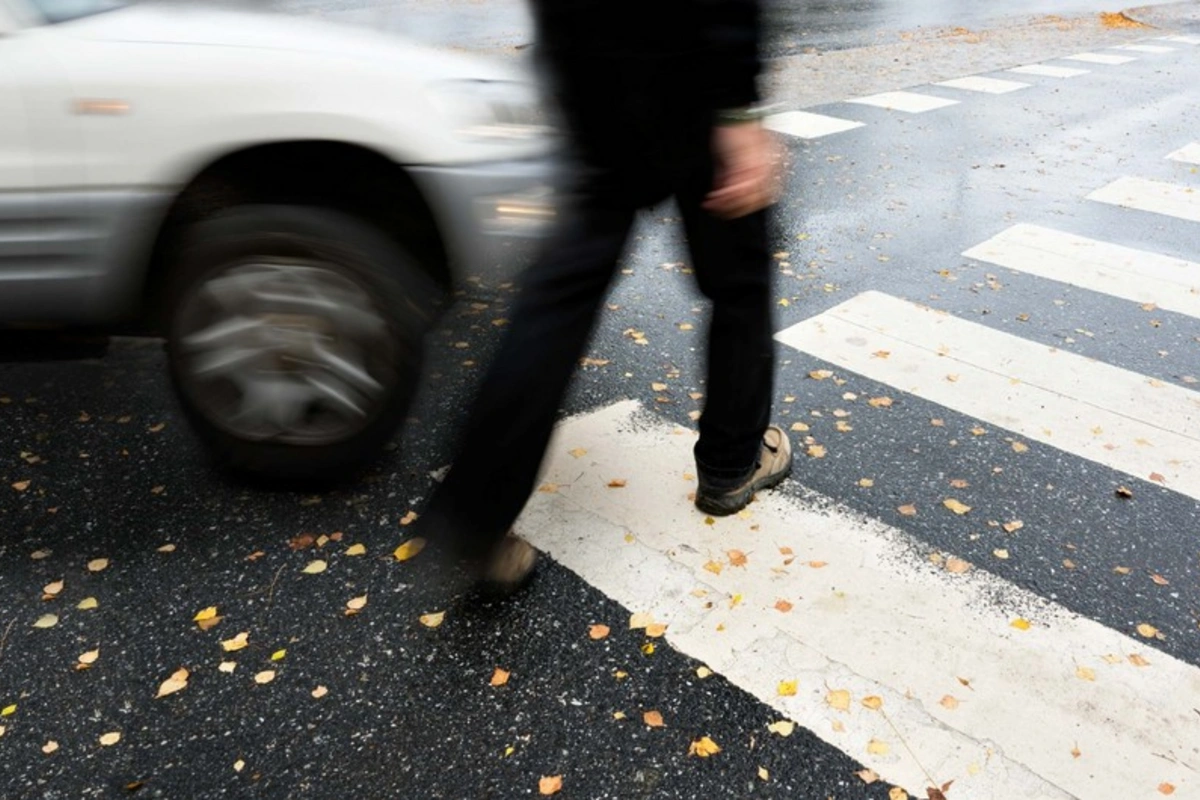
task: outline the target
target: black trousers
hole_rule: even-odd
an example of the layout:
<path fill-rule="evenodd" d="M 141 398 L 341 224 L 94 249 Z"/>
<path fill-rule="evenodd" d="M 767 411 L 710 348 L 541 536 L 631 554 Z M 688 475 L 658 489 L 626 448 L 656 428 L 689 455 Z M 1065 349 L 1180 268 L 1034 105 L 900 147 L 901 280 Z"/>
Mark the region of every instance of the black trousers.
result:
<path fill-rule="evenodd" d="M 523 275 L 510 326 L 473 406 L 459 452 L 444 483 L 437 490 L 424 516 L 439 536 L 446 535 L 462 557 L 483 557 L 511 528 L 534 489 L 561 402 L 587 344 L 639 208 L 673 195 L 681 211 L 698 288 L 713 303 L 707 350 L 707 392 L 695 454 L 699 474 L 715 482 L 739 482 L 756 468 L 763 434 L 769 419 L 773 389 L 774 353 L 767 211 L 732 220 L 717 219 L 700 207 L 713 183 L 710 127 L 692 125 L 678 133 L 671 159 L 651 165 L 586 153 L 571 204 L 538 260 Z"/>

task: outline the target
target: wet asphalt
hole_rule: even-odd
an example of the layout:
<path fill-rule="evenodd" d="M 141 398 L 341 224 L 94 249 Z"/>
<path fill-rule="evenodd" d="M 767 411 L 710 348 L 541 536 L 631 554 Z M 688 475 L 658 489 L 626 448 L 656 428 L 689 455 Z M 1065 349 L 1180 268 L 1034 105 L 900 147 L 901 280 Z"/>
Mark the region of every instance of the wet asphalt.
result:
<path fill-rule="evenodd" d="M 717 675 L 700 680 L 692 660 L 626 630 L 627 611 L 552 562 L 527 593 L 506 604 L 469 605 L 456 573 L 427 552 L 401 564 L 392 557 L 449 453 L 456 427 L 512 296 L 487 283 L 469 287 L 430 342 L 433 363 L 413 420 L 393 449 L 348 486 L 323 494 L 260 489 L 231 481 L 207 467 L 170 394 L 160 342 L 116 338 L 103 358 L 58 348 L 30 361 L 28 340 L 5 339 L 0 374 L 0 669 L 0 750 L 0 797 L 406 797 L 495 798 L 537 796 L 539 777 L 564 774 L 563 796 L 605 798 L 887 798 L 888 786 L 861 784 L 854 761 L 802 730 L 787 739 L 766 734 L 773 712 Z M 1008 96 L 971 95 L 933 86 L 919 88 L 963 103 L 915 117 L 846 103 L 809 109 L 868 123 L 864 128 L 791 147 L 791 181 L 778 213 L 777 250 L 790 253 L 776 278 L 778 330 L 872 288 L 935 306 L 965 319 L 1178 384 L 1200 373 L 1200 331 L 1194 319 L 970 262 L 959 253 L 1018 221 L 1036 222 L 1124 245 L 1200 260 L 1196 225 L 1085 202 L 1086 193 L 1124 175 L 1200 182 L 1162 158 L 1200 130 L 1200 90 L 1194 80 L 1200 48 L 1182 49 L 1065 82 L 1025 76 L 1035 87 Z M 814 490 L 1120 631 L 1151 621 L 1166 637 L 1147 645 L 1200 664 L 1198 504 L 1160 485 L 1131 478 L 1034 442 L 1018 455 L 1002 430 L 971 436 L 974 420 L 849 373 L 843 386 L 806 377 L 826 363 L 780 348 L 776 417 L 809 422 L 829 456 L 800 463 L 788 491 Z M 610 364 L 582 369 L 563 410 L 571 414 L 635 396 L 672 421 L 690 426 L 688 390 L 705 391 L 700 358 L 705 308 L 691 286 L 672 209 L 667 205 L 644 216 L 589 354 Z M 846 391 L 894 397 L 891 409 L 855 409 L 853 431 L 834 432 L 832 415 Z M 970 482 L 957 496 L 975 509 L 969 517 L 897 513 L 898 505 L 935 506 L 954 478 Z M 706 761 L 687 756 L 689 742 L 704 734 L 724 750 Z M 190 670 L 187 688 L 156 700 L 158 687 L 181 666 Z M 655 403 L 650 384 L 668 375 L 676 388 L 672 403 Z M 193 617 L 214 605 L 221 620 L 201 631 Z M 248 631 L 248 647 L 226 653 L 219 642 Z M 1014 535 L 981 521 L 1023 519 Z M 367 607 L 347 617 L 346 601 L 365 595 Z M 429 629 L 418 618 L 445 611 L 445 623 Z M 662 729 L 641 722 L 648 709 L 663 713 Z M 613 629 L 602 642 L 587 636 L 596 622 Z M 80 654 L 100 649 L 90 669 L 76 669 Z M 636 346 L 622 331 L 643 330 L 649 346 Z M 43 613 L 59 617 L 53 628 L 32 627 Z M 506 685 L 490 685 L 497 667 L 511 673 Z M 48 601 L 42 587 L 60 579 L 64 587 Z M 1113 495 L 1122 483 L 1134 490 L 1132 501 Z M 303 572 L 316 559 L 328 565 L 319 575 Z"/>

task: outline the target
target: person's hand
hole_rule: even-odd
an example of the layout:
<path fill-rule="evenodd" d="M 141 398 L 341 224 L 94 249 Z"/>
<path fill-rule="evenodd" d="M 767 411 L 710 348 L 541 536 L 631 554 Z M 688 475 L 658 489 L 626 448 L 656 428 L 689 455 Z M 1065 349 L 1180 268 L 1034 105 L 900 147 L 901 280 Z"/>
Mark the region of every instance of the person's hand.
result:
<path fill-rule="evenodd" d="M 713 147 L 717 170 L 713 186 L 704 203 L 704 208 L 715 215 L 729 219 L 744 216 L 772 205 L 781 193 L 781 152 L 773 136 L 758 122 L 717 125 L 714 132 Z"/>

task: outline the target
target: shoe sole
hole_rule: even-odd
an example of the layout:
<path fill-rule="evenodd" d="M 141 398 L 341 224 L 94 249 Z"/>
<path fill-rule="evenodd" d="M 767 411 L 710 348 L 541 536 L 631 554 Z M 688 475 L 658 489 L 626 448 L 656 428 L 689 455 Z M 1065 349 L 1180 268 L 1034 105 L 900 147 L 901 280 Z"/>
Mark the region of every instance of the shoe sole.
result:
<path fill-rule="evenodd" d="M 711 516 L 729 516 L 742 510 L 750 503 L 757 492 L 775 487 L 788 477 L 793 469 L 790 462 L 786 469 L 781 472 L 763 477 L 735 494 L 723 495 L 719 498 L 705 497 L 698 494 L 694 504 L 701 511 Z"/>

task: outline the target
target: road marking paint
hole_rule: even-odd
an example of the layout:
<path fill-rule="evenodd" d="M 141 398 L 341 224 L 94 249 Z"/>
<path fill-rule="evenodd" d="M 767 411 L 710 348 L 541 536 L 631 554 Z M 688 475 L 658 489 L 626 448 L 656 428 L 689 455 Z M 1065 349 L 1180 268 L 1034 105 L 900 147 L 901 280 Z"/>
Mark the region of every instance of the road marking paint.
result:
<path fill-rule="evenodd" d="M 1193 142 L 1180 149 L 1168 155 L 1167 158 L 1173 160 L 1185 163 L 1200 165 L 1200 142 Z"/>
<path fill-rule="evenodd" d="M 1003 80 L 979 76 L 970 76 L 939 82 L 934 85 L 958 89 L 995 94 L 1002 94 L 1028 88 L 1031 84 L 1020 82 Z"/>
<path fill-rule="evenodd" d="M 806 139 L 813 139 L 865 126 L 864 123 L 803 111 L 790 111 L 769 115 L 765 121 L 765 127 L 781 133 Z"/>
<path fill-rule="evenodd" d="M 1101 53 L 1094 53 L 1088 52 L 1063 57 L 1064 60 L 1068 60 L 1089 63 L 1109 65 L 1120 65 L 1139 60 L 1135 57 Z"/>
<path fill-rule="evenodd" d="M 1118 45 L 1111 49 L 1127 50 L 1125 51 L 1158 54 L 1176 52 L 1177 48 L 1158 45 L 1140 44 Z"/>
<path fill-rule="evenodd" d="M 1200 500 L 1200 393 L 1006 333 L 872 290 L 776 334 L 777 341 L 836 365 L 1017 434 L 1145 480 L 1155 473 L 1169 489 Z M 885 359 L 874 356 L 881 349 L 891 354 Z"/>
<path fill-rule="evenodd" d="M 893 91 L 862 97 L 849 99 L 846 102 L 872 106 L 909 113 L 921 113 L 957 104 L 959 101 L 911 92 L 899 91 Z"/>
<path fill-rule="evenodd" d="M 1134 177 L 1124 177 L 1090 193 L 1087 199 L 1133 209 L 1151 212 L 1200 223 L 1200 194 L 1194 187 Z"/>
<path fill-rule="evenodd" d="M 1200 45 L 1200 36 L 1178 35 L 1159 38 L 1163 41 L 1167 41 L 1191 45 Z"/>
<path fill-rule="evenodd" d="M 630 400 L 563 423 L 557 431 L 544 478 L 560 488 L 534 496 L 516 527 L 520 534 L 629 610 L 649 613 L 668 626 L 666 639 L 674 646 L 915 796 L 924 797 L 927 769 L 937 783 L 952 780 L 959 800 L 1062 800 L 1066 798 L 1148 797 L 1166 780 L 1184 797 L 1197 790 L 1197 776 L 1181 763 L 1200 748 L 1200 732 L 1191 709 L 1200 703 L 1200 670 L 979 569 L 956 575 L 929 564 L 926 544 L 811 493 L 796 498 L 765 491 L 745 516 L 707 521 L 686 499 L 692 484 L 680 477 L 692 465 L 693 432 L 674 427 Z M 849 710 L 836 710 L 826 700 L 833 689 L 851 692 Z M 797 695 L 780 696 L 779 682 L 797 680 Z M 861 705 L 869 695 L 882 698 L 882 713 Z M 728 550 L 744 552 L 745 566 L 731 566 Z M 1145 657 L 1150 666 L 1139 668 L 1127 661 L 1130 653 Z M 873 739 L 888 744 L 887 754 L 866 749 Z M 623 489 L 607 488 L 614 475 L 628 479 Z M 1095 681 L 1077 678 L 1079 666 L 1093 670 Z M 1031 621 L 1029 631 L 1011 627 L 1017 617 Z M 567 455 L 575 447 L 587 449 L 584 460 Z M 779 598 L 793 604 L 787 613 L 774 607 Z M 724 564 L 718 575 L 705 567 L 709 562 Z"/>
<path fill-rule="evenodd" d="M 1036 64 L 1012 68 L 1006 71 L 1015 73 L 1060 78 L 1070 78 L 1088 74 L 1090 70 L 1074 68 L 1051 66 L 1053 65 Z"/>
<path fill-rule="evenodd" d="M 1019 224 L 962 253 L 966 257 L 1140 303 L 1152 303 L 1163 309 L 1200 318 L 1200 264 L 1155 253 L 1108 243 L 1034 225 Z"/>

